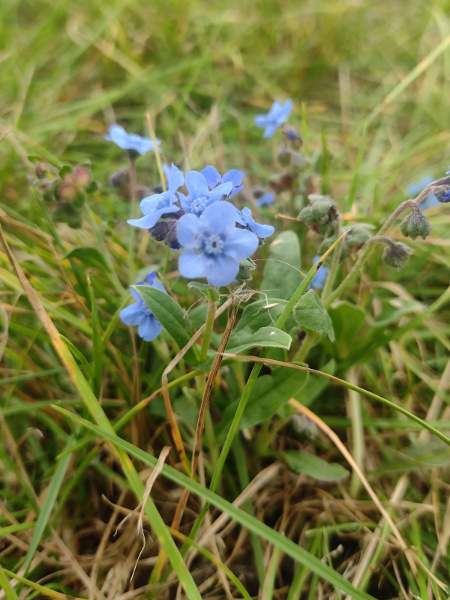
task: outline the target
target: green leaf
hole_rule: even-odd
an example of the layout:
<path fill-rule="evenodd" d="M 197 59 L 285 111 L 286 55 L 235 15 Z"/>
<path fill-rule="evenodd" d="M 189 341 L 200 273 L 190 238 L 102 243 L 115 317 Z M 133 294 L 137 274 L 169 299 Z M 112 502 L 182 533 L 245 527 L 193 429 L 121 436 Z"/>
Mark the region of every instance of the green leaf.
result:
<path fill-rule="evenodd" d="M 82 263 L 84 267 L 96 268 L 103 271 L 106 269 L 109 271 L 109 267 L 103 255 L 97 248 L 91 247 L 77 247 L 70 251 L 65 254 L 64 257 L 71 260 L 76 259 Z"/>
<path fill-rule="evenodd" d="M 239 427 L 246 428 L 256 425 L 271 417 L 291 398 L 296 396 L 302 389 L 307 379 L 307 372 L 295 370 L 287 370 L 283 367 L 275 367 L 270 375 L 263 375 L 257 379 L 244 411 Z M 226 426 L 232 419 L 238 405 L 239 401 L 236 401 L 227 407 L 224 413 L 224 426 Z"/>
<path fill-rule="evenodd" d="M 256 332 L 246 338 L 241 336 L 239 345 L 231 346 L 231 339 L 226 351 L 232 353 L 237 353 L 245 351 L 255 347 L 265 347 L 280 348 L 288 350 L 291 346 L 292 340 L 291 336 L 285 332 L 274 327 L 262 327 Z"/>
<path fill-rule="evenodd" d="M 283 299 L 261 299 L 246 306 L 238 323 L 234 329 L 230 337 L 229 346 L 235 346 L 241 343 L 241 340 L 248 337 L 263 327 L 273 326 L 288 302 Z"/>
<path fill-rule="evenodd" d="M 424 311 L 426 307 L 424 304 L 414 300 L 408 300 L 400 298 L 393 298 L 395 299 L 384 300 L 382 304 L 382 308 L 381 312 L 371 324 L 372 327 L 385 327 L 392 324 L 398 324 L 398 322 L 403 315 L 414 313 L 420 313 Z"/>
<path fill-rule="evenodd" d="M 173 339 L 180 349 L 187 345 L 191 339 L 192 335 L 192 328 L 188 317 L 174 299 L 169 295 L 154 287 L 142 285 L 133 286 L 139 293 L 147 306 Z M 189 364 L 198 364 L 194 348 L 190 348 L 184 357 Z"/>
<path fill-rule="evenodd" d="M 283 298 L 289 300 L 299 285 L 303 277 L 300 271 L 301 267 L 300 248 L 297 235 L 291 231 L 284 231 L 270 245 L 270 256 L 265 266 L 263 280 L 261 286 L 261 291 L 264 291 L 268 298 Z"/>
<path fill-rule="evenodd" d="M 188 283 L 188 287 L 192 289 L 196 289 L 201 295 L 206 297 L 214 301 L 219 301 L 219 294 L 216 288 L 213 287 L 208 284 L 195 281 L 191 281 L 193 282 Z"/>
<path fill-rule="evenodd" d="M 302 473 L 317 480 L 327 482 L 334 482 L 341 481 L 347 477 L 350 473 L 344 467 L 337 463 L 330 463 L 319 457 L 303 451 L 290 450 L 278 454 L 283 457 L 290 469 L 297 473 Z"/>
<path fill-rule="evenodd" d="M 312 288 L 304 294 L 295 306 L 293 311 L 293 315 L 298 324 L 305 329 L 327 335 L 333 342 L 335 338 L 332 322 L 330 317 L 320 298 Z"/>
<path fill-rule="evenodd" d="M 328 309 L 328 313 L 331 319 L 336 340 L 334 344 L 327 343 L 326 346 L 333 355 L 340 360 L 357 353 L 359 357 L 363 357 L 364 349 L 368 344 L 368 334 L 362 331 L 366 321 L 366 314 L 363 309 L 347 301 L 339 303 Z"/>

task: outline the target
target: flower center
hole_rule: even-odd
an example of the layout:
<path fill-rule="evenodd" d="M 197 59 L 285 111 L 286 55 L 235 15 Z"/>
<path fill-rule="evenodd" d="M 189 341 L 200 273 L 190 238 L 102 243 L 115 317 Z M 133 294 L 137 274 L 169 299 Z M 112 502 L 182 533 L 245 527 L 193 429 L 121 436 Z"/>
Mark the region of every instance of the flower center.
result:
<path fill-rule="evenodd" d="M 224 248 L 224 241 L 221 236 L 212 234 L 208 236 L 203 236 L 202 244 L 205 254 L 217 255 L 222 253 Z"/>
<path fill-rule="evenodd" d="M 204 197 L 201 197 L 194 199 L 191 204 L 191 212 L 197 216 L 201 215 L 204 211 L 206 207 L 206 198 Z"/>

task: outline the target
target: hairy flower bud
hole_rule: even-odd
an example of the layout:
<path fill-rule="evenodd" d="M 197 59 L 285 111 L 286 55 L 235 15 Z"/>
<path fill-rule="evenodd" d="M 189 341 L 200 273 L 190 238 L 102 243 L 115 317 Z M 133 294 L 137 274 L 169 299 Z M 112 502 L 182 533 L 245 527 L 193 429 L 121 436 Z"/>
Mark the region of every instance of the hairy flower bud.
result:
<path fill-rule="evenodd" d="M 414 240 L 419 236 L 425 239 L 431 234 L 431 227 L 427 218 L 423 215 L 418 207 L 402 221 L 400 225 L 400 232 L 406 237 L 410 237 Z"/>
<path fill-rule="evenodd" d="M 397 267 L 398 269 L 402 268 L 407 261 L 409 257 L 412 253 L 412 249 L 408 246 L 400 242 L 394 242 L 391 240 L 387 241 L 388 238 L 385 239 L 387 245 L 382 254 L 382 259 L 384 263 L 390 266 Z"/>

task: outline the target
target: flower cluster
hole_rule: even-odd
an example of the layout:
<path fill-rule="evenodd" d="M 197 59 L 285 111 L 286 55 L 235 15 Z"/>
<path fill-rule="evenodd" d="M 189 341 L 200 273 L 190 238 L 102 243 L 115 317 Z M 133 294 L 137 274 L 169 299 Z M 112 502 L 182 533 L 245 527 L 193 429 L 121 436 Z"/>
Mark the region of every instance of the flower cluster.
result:
<path fill-rule="evenodd" d="M 256 223 L 249 208 L 245 208 L 241 211 L 228 201 L 243 188 L 242 181 L 245 175 L 237 170 L 228 171 L 222 177 L 214 167 L 208 166 L 201 171 L 190 171 L 185 175 L 173 163 L 171 168 L 166 167 L 167 190 L 145 198 L 139 203 L 144 216 L 138 219 L 131 219 L 127 222 L 133 226 L 149 230 L 153 238 L 164 243 L 174 249 L 182 249 L 179 261 L 180 274 L 188 278 L 205 278 L 213 286 L 227 285 L 234 281 L 239 270 L 239 262 L 248 258 L 253 254 L 262 240 L 274 233 L 274 227 Z M 180 189 L 184 185 L 188 193 L 183 193 Z"/>

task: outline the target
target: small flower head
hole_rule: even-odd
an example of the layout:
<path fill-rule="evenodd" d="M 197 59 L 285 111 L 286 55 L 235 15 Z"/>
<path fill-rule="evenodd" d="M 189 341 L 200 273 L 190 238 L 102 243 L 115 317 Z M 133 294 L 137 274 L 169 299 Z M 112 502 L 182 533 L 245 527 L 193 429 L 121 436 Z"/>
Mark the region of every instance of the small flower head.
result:
<path fill-rule="evenodd" d="M 236 227 L 236 207 L 226 202 L 215 202 L 206 208 L 199 217 L 192 213 L 184 215 L 178 220 L 177 231 L 178 241 L 183 248 L 179 261 L 179 271 L 185 277 L 191 279 L 206 277 L 209 284 L 215 286 L 228 285 L 234 281 L 239 270 L 239 262 L 251 256 L 259 245 L 258 237 L 250 231 Z"/>
<path fill-rule="evenodd" d="M 390 239 L 387 243 L 387 238 L 386 240 L 385 240 L 387 244 L 384 250 L 382 255 L 382 259 L 384 263 L 390 266 L 397 267 L 398 269 L 402 268 L 407 261 L 409 257 L 412 253 L 412 249 L 408 246 L 400 242 L 394 242 Z"/>
<path fill-rule="evenodd" d="M 204 212 L 207 207 L 214 203 L 228 198 L 233 191 L 234 185 L 231 181 L 219 184 L 210 191 L 207 179 L 202 173 L 195 171 L 189 171 L 185 177 L 185 184 L 188 191 L 188 196 L 180 194 L 181 203 L 182 207 L 186 213 L 191 213 L 199 217 Z"/>
<path fill-rule="evenodd" d="M 177 189 L 184 184 L 184 178 L 183 174 L 173 163 L 170 172 L 168 175 L 168 190 L 162 193 L 153 195 L 145 198 L 141 201 L 140 206 L 144 216 L 138 219 L 131 219 L 126 222 L 131 225 L 145 229 L 150 229 L 155 226 L 160 218 L 180 211 L 180 207 L 177 203 L 178 199 Z"/>
<path fill-rule="evenodd" d="M 254 233 L 260 238 L 263 239 L 273 234 L 275 230 L 274 226 L 268 225 L 260 224 L 254 221 L 252 217 L 252 211 L 248 207 L 244 207 L 241 212 L 236 209 L 237 213 L 237 222 L 241 225 L 247 228 Z"/>
<path fill-rule="evenodd" d="M 219 173 L 213 166 L 208 166 L 201 170 L 201 173 L 206 179 L 209 189 L 212 190 L 218 186 L 218 185 L 231 182 L 233 186 L 231 193 L 228 195 L 228 199 L 230 199 L 243 189 L 242 181 L 245 176 L 243 172 L 233 169 L 229 171 L 222 176 Z"/>
<path fill-rule="evenodd" d="M 431 227 L 427 218 L 423 215 L 418 207 L 416 207 L 411 214 L 410 214 L 400 223 L 400 230 L 405 237 L 410 237 L 414 240 L 419 236 L 425 239 L 431 234 Z"/>
<path fill-rule="evenodd" d="M 138 326 L 138 335 L 146 341 L 151 341 L 157 337 L 162 330 L 162 326 L 147 306 L 141 296 L 135 289 L 131 289 L 131 293 L 136 302 L 121 310 L 119 314 L 121 321 L 127 325 L 134 326 Z M 156 272 L 152 272 L 147 276 L 146 280 L 138 283 L 137 285 L 147 285 L 158 289 L 166 293 L 166 291 L 163 287 L 157 280 Z"/>
<path fill-rule="evenodd" d="M 257 115 L 255 118 L 255 123 L 257 126 L 265 129 L 263 136 L 265 138 L 269 138 L 273 136 L 277 128 L 287 121 L 288 118 L 293 106 L 293 102 L 289 99 L 283 104 L 276 100 L 274 102 L 269 112 L 265 115 Z"/>
<path fill-rule="evenodd" d="M 253 195 L 257 198 L 255 203 L 258 208 L 262 207 L 263 206 L 268 206 L 272 205 L 275 201 L 275 194 L 272 192 L 265 192 L 263 191 L 262 193 L 258 195 L 255 191 Z"/>
<path fill-rule="evenodd" d="M 321 265 L 316 273 L 313 278 L 309 286 L 311 288 L 318 291 L 323 289 L 329 270 L 329 268 L 323 265 Z M 313 259 L 313 264 L 320 260 L 321 256 L 316 254 Z"/>
<path fill-rule="evenodd" d="M 123 127 L 116 125 L 112 125 L 109 129 L 109 135 L 104 136 L 106 140 L 114 142 L 118 147 L 125 150 L 134 151 L 144 156 L 148 151 L 154 151 L 155 147 L 153 141 L 149 138 L 142 137 L 136 134 L 128 134 Z M 161 140 L 157 139 L 158 147 Z"/>

